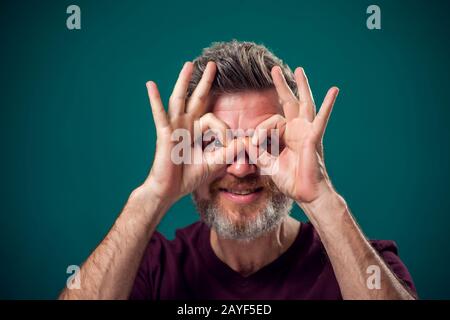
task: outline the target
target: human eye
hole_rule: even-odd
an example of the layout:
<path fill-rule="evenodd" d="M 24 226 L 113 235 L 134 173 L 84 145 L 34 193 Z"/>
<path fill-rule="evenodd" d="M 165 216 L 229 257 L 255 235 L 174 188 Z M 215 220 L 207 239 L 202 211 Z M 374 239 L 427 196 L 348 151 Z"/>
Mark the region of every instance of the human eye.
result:
<path fill-rule="evenodd" d="M 212 152 L 223 147 L 223 145 L 221 141 L 216 137 L 212 137 L 212 138 L 205 141 L 203 141 L 203 148 L 204 152 Z"/>

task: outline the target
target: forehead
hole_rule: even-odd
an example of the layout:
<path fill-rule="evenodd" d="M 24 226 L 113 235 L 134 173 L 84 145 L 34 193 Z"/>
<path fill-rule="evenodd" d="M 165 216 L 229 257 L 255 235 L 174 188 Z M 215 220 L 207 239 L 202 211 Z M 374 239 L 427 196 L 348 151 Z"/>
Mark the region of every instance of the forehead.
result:
<path fill-rule="evenodd" d="M 274 88 L 262 91 L 248 91 L 233 93 L 222 94 L 215 99 L 211 104 L 210 111 L 217 117 L 223 121 L 232 129 L 249 129 L 254 128 L 260 123 L 273 115 L 281 112 L 281 107 L 276 90 Z"/>

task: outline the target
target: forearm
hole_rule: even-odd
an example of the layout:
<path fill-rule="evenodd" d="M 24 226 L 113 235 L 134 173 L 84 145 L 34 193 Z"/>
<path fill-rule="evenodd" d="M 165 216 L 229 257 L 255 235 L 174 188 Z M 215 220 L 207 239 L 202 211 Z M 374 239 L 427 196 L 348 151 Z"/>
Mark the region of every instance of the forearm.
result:
<path fill-rule="evenodd" d="M 318 233 L 329 257 L 344 299 L 410 299 L 414 298 L 397 278 L 376 251 L 366 239 L 351 214 L 344 199 L 331 189 L 319 201 L 308 204 L 299 204 L 310 219 Z M 367 286 L 367 269 L 370 266 L 379 266 L 381 289 L 372 289 Z"/>
<path fill-rule="evenodd" d="M 144 187 L 140 187 L 132 193 L 122 212 L 105 238 L 90 256 L 80 269 L 81 289 L 64 289 L 59 298 L 64 299 L 127 299 L 132 289 L 133 283 L 145 249 L 160 220 L 170 205 L 156 198 Z"/>

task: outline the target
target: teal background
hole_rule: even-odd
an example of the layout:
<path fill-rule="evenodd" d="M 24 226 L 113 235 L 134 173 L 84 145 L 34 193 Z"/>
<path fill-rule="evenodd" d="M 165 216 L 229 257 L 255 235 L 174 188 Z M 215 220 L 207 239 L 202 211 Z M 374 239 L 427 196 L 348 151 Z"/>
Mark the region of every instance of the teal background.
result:
<path fill-rule="evenodd" d="M 369 31 L 366 27 L 366 9 L 373 1 L 228 1 L 221 4 L 214 1 L 0 1 L 1 108 L 0 127 L 1 146 L 0 299 L 55 298 L 65 283 L 67 265 L 82 263 L 108 231 L 131 191 L 143 181 L 150 167 L 154 151 L 155 133 L 145 88 L 146 80 L 155 80 L 167 100 L 182 63 L 193 58 L 212 42 L 236 38 L 265 44 L 292 67 L 303 66 L 308 74 L 316 102 L 320 103 L 331 84 L 341 89 L 325 138 L 326 163 L 336 188 L 345 197 L 358 221 L 369 238 L 395 239 L 400 249 L 400 255 L 412 274 L 421 297 L 432 299 L 450 298 L 449 173 L 449 27 L 450 1 L 376 1 L 382 12 L 382 30 Z M 165 217 L 158 229 L 171 238 L 175 230 L 198 219 L 189 196 L 175 205 Z M 70 32 L 66 27 L 66 7 L 71 4 L 80 5 L 82 15 L 82 30 Z M 305 219 L 297 209 L 295 216 Z"/>

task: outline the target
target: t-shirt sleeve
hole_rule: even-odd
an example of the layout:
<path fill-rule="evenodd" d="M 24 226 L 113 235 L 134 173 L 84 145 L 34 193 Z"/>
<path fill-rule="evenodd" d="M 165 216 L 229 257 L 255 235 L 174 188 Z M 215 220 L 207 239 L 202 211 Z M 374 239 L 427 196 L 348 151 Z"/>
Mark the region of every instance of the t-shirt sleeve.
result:
<path fill-rule="evenodd" d="M 129 297 L 130 300 L 154 300 L 154 284 L 152 278 L 157 277 L 153 273 L 157 272 L 158 269 L 154 268 L 154 265 L 159 263 L 163 249 L 163 242 L 165 239 L 159 232 L 155 231 L 145 251 L 136 275 L 133 286 L 132 290 Z"/>
<path fill-rule="evenodd" d="M 376 241 L 370 241 L 372 245 L 378 252 L 385 262 L 396 276 L 407 288 L 413 295 L 417 297 L 417 291 L 410 274 L 404 263 L 401 260 L 398 254 L 398 249 L 396 244 L 394 241 L 382 240 Z"/>

